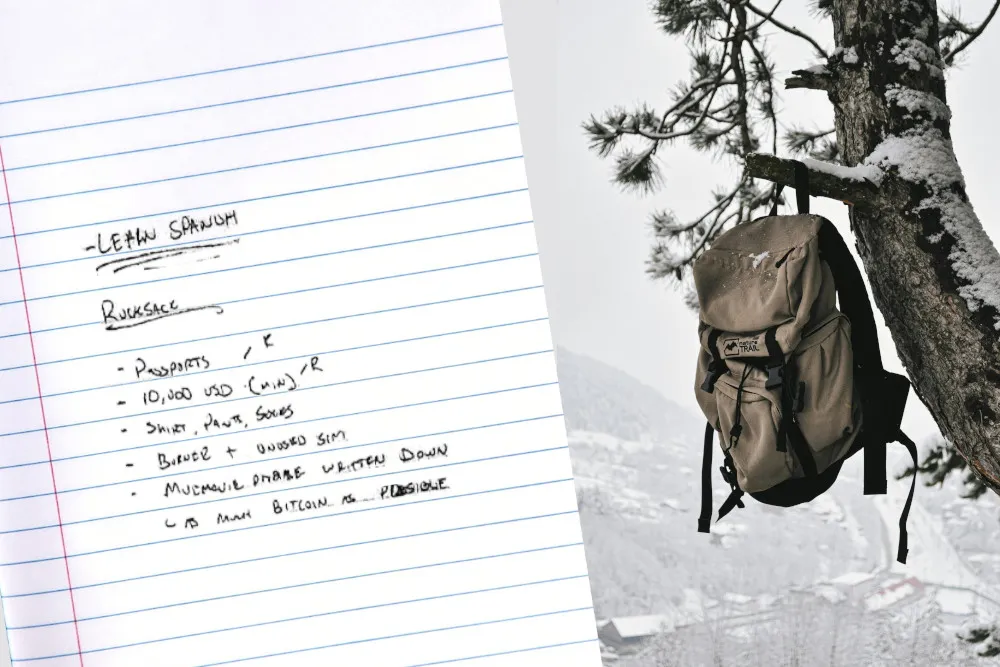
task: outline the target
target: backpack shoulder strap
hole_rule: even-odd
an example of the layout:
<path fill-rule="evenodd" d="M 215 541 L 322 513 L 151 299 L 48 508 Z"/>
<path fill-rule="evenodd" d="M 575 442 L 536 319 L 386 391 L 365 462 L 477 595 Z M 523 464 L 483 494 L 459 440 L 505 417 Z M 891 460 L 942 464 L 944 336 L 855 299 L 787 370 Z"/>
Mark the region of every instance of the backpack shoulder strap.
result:
<path fill-rule="evenodd" d="M 852 347 L 865 418 L 863 431 L 859 438 L 864 451 L 864 495 L 887 494 L 886 445 L 890 442 L 898 442 L 904 445 L 913 461 L 914 471 L 910 489 L 899 519 L 899 542 L 896 561 L 905 564 L 908 551 L 908 537 L 906 525 L 915 489 L 918 464 L 918 453 L 915 443 L 901 431 L 901 423 L 911 382 L 905 376 L 885 371 L 882 363 L 873 309 L 861 273 L 842 236 L 832 223 L 826 219 L 819 229 L 819 247 L 821 256 L 831 269 L 841 310 L 851 322 Z M 808 212 L 808 195 L 804 211 L 802 191 L 808 192 L 808 172 L 796 162 L 795 180 L 800 213 Z"/>
<path fill-rule="evenodd" d="M 801 214 L 809 214 L 809 175 L 808 168 L 801 162 L 793 161 L 794 175 L 794 188 L 796 192 L 797 213 Z M 778 184 L 775 190 L 773 203 L 769 215 L 773 216 L 777 215 L 778 206 L 781 200 L 780 196 L 784 186 L 783 184 Z"/>
<path fill-rule="evenodd" d="M 915 443 L 899 429 L 893 439 L 905 446 L 912 459 L 914 469 L 911 481 L 911 486 L 909 492 L 899 519 L 899 540 L 897 554 L 897 561 L 902 564 L 905 564 L 908 553 L 908 535 L 906 525 L 913 498 L 919 466 L 918 461 L 918 452 Z"/>
<path fill-rule="evenodd" d="M 702 487 L 701 510 L 698 522 L 698 532 L 709 533 L 712 513 L 712 457 L 714 430 L 713 425 L 709 422 L 705 428 L 702 473 Z M 727 451 L 724 455 L 724 465 L 720 467 L 723 478 L 729 485 L 731 490 L 729 495 L 725 500 L 719 510 L 718 518 L 721 519 L 736 507 L 745 508 L 742 499 L 744 492 L 740 488 L 737 481 L 735 465 Z"/>
<path fill-rule="evenodd" d="M 825 220 L 819 231 L 819 247 L 822 258 L 831 269 L 841 310 L 851 322 L 851 335 L 855 366 L 865 417 L 864 432 L 859 444 L 864 450 L 864 494 L 879 495 L 887 493 L 886 456 L 886 443 L 897 441 L 910 382 L 903 376 L 885 371 L 882 363 L 873 309 L 861 272 L 841 234 L 830 221 Z M 799 213 L 808 213 L 808 169 L 801 162 L 794 162 L 794 181 Z"/>
<path fill-rule="evenodd" d="M 712 513 L 712 457 L 714 429 L 711 423 L 707 423 L 705 431 L 702 470 L 702 481 L 701 511 L 698 521 L 698 532 L 709 533 Z"/>
<path fill-rule="evenodd" d="M 831 269 L 841 310 L 851 322 L 851 338 L 856 374 L 858 378 L 866 422 L 870 422 L 864 443 L 864 493 L 868 495 L 887 493 L 886 456 L 887 429 L 879 427 L 884 420 L 887 406 L 879 405 L 883 396 L 881 388 L 885 378 L 872 306 L 860 270 L 838 230 L 831 222 L 825 221 L 819 232 L 819 247 L 823 258 Z"/>

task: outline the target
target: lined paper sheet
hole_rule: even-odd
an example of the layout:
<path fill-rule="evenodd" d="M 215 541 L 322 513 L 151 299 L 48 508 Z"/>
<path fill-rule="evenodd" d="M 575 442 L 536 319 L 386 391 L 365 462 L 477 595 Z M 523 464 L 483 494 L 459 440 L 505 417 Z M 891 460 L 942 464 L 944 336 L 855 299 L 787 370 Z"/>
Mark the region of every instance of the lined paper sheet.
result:
<path fill-rule="evenodd" d="M 0 590 L 14 665 L 113 667 L 306 666 L 599 665 L 595 625 L 498 0 L 347 0 L 335 2 L 101 3 L 51 8 L 39 3 L 7 3 L 0 17 L 0 129 L 4 190 L 0 243 Z"/>

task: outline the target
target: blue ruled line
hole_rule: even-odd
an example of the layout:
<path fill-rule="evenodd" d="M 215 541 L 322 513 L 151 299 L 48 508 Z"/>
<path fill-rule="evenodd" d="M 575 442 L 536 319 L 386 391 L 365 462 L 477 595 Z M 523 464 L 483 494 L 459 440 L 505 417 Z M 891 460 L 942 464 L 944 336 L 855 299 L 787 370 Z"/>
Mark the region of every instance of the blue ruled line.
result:
<path fill-rule="evenodd" d="M 194 343 L 226 338 L 234 336 L 265 332 L 329 322 L 352 318 L 454 303 L 483 298 L 506 295 L 521 292 L 542 289 L 541 285 L 530 286 L 436 301 L 364 312 L 306 321 L 279 325 L 251 330 L 152 345 L 54 360 L 38 361 L 37 366 L 42 366 L 143 351 L 189 343 Z M 0 368 L 0 372 L 33 368 L 35 364 L 24 365 Z M 39 333 L 36 329 L 33 334 Z"/>
<path fill-rule="evenodd" d="M 0 531 L 0 535 L 20 534 L 52 529 L 61 529 L 68 526 L 79 525 L 143 515 L 165 511 L 196 507 L 218 503 L 302 490 L 348 483 L 360 482 L 384 477 L 405 475 L 407 471 L 420 472 L 500 460 L 522 456 L 528 456 L 568 449 L 568 445 L 499 455 L 463 461 L 457 461 L 426 466 L 393 470 L 362 476 L 332 479 L 327 481 L 282 488 L 278 490 L 272 489 L 251 493 L 213 498 L 194 502 L 166 506 L 72 521 Z"/>
<path fill-rule="evenodd" d="M 527 192 L 527 188 L 514 189 L 408 206 L 392 209 L 385 209 L 377 211 L 271 227 L 233 234 L 212 236 L 210 241 L 220 241 L 319 225 L 380 216 L 479 200 Z M 0 273 L 11 271 L 25 271 L 29 269 L 69 263 L 99 259 L 100 258 L 92 255 L 86 255 L 66 259 L 22 265 L 19 270 L 17 266 L 0 269 Z M 170 248 L 182 248 L 189 245 L 204 243 L 204 238 L 174 243 L 150 244 L 142 247 L 145 251 Z"/>
<path fill-rule="evenodd" d="M 448 561 L 390 569 L 286 585 L 264 589 L 259 589 L 230 594 L 192 600 L 99 615 L 46 623 L 21 626 L 7 626 L 8 631 L 24 630 L 86 622 L 147 612 L 263 594 L 291 590 L 320 585 L 400 573 L 503 558 L 514 556 L 545 552 L 574 547 L 583 546 L 583 542 L 576 542 L 495 554 L 491 554 Z M 79 589 L 74 585 L 74 590 Z"/>
<path fill-rule="evenodd" d="M 179 537 L 76 553 L 19 561 L 0 563 L 0 567 L 15 567 L 24 565 L 83 557 L 188 540 L 228 535 L 234 533 L 319 519 L 327 519 L 359 513 L 377 511 L 441 501 L 466 498 L 493 493 L 518 490 L 560 483 L 574 483 L 574 478 L 566 478 L 493 489 L 489 489 L 448 496 L 441 496 L 388 505 L 350 510 L 329 514 L 321 514 L 260 525 L 235 528 L 224 531 Z"/>
<path fill-rule="evenodd" d="M 0 139 L 8 139 L 54 132 L 112 124 L 135 120 L 140 120 L 247 103 L 356 86 L 454 70 L 499 62 L 508 60 L 507 55 L 434 68 L 419 70 L 304 89 L 208 104 L 136 115 L 47 128 L 43 128 L 1 135 Z"/>
<path fill-rule="evenodd" d="M 539 253 L 535 252 L 525 254 L 467 263 L 463 264 L 378 277 L 298 289 L 289 291 L 248 297 L 222 302 L 213 305 L 228 305 L 318 291 L 328 289 L 332 289 L 382 281 L 444 272 L 454 270 L 535 257 Z M 98 321 L 92 321 L 68 325 L 32 330 L 32 334 L 36 336 L 40 333 L 90 326 L 97 326 L 105 323 Z M 25 332 L 1 335 L 0 339 L 29 335 Z M 281 329 L 291 325 L 276 325 L 262 330 L 269 331 Z M 403 310 L 407 307 L 398 307 L 390 310 Z M 337 317 L 319 321 L 331 321 Z M 43 361 L 36 365 L 43 365 Z"/>
<path fill-rule="evenodd" d="M 438 632 L 445 632 L 509 622 L 532 619 L 591 610 L 593 606 L 588 606 L 505 618 L 452 626 L 407 632 L 362 639 L 352 640 L 323 645 L 297 649 L 262 655 L 239 658 L 201 665 L 196 667 L 216 667 L 216 666 L 289 655 L 343 646 L 374 642 L 405 637 L 423 635 Z M 29 658 L 12 658 L 11 662 L 25 662 L 77 656 L 79 652 L 59 654 Z M 157 640 L 153 641 L 99 649 L 90 649 L 82 653 L 92 653 L 138 645 L 152 643 Z M 196 633 L 188 636 L 196 636 L 209 633 Z M 179 636 L 171 639 L 178 639 L 186 636 Z M 587 575 L 580 575 L 574 578 L 584 577 Z"/>
<path fill-rule="evenodd" d="M 502 22 L 462 29 L 378 43 L 274 60 L 210 70 L 137 81 L 103 86 L 0 101 L 0 105 L 6 105 L 124 88 L 237 71 L 273 65 L 282 64 L 391 46 L 430 40 L 502 27 Z"/>
<path fill-rule="evenodd" d="M 275 364 L 291 361 L 307 359 L 316 356 L 322 356 L 405 343 L 416 342 L 471 333 L 476 333 L 495 329 L 547 321 L 548 317 L 541 317 L 472 328 L 380 342 L 322 351 L 315 351 L 282 358 L 272 359 L 184 372 L 175 376 L 163 376 L 105 385 L 41 394 L 42 399 L 78 394 L 107 389 L 122 388 L 145 384 L 170 381 L 224 371 L 245 369 L 268 364 Z M 38 400 L 38 393 L 24 397 L 2 400 L 0 405 L 21 402 Z"/>
<path fill-rule="evenodd" d="M 360 113 L 288 125 L 203 138 L 173 143 L 85 156 L 7 167 L 6 172 L 40 168 L 141 153 L 251 136 L 359 119 L 468 101 L 508 94 L 512 94 L 512 89 L 503 90 L 418 104 Z"/>
<path fill-rule="evenodd" d="M 374 638 L 347 641 L 275 653 L 235 659 L 199 665 L 195 667 L 213 667 L 267 658 L 276 657 L 363 643 L 427 634 L 435 632 L 442 632 L 479 627 L 501 623 L 539 618 L 556 615 L 593 610 L 592 606 L 583 607 L 495 620 L 405 633 L 401 633 Z"/>
<path fill-rule="evenodd" d="M 10 201 L 9 204 L 16 205 L 47 200 L 111 191 L 216 175 L 324 158 L 432 141 L 440 139 L 451 138 L 515 127 L 519 125 L 515 122 L 488 126 L 478 128 L 365 146 L 260 163 L 256 163 L 209 171 L 175 176 L 69 192 L 46 195 Z M 145 245 L 143 249 L 149 249 Z"/>
<path fill-rule="evenodd" d="M 22 237 L 114 223 L 181 214 L 186 214 L 191 211 L 225 207 L 234 205 L 275 199 L 332 190 L 336 189 L 425 175 L 450 172 L 460 169 L 495 164 L 523 159 L 523 154 L 439 168 L 338 184 L 236 200 L 189 206 L 184 208 L 150 213 L 44 229 L 18 232 L 17 237 Z M 0 240 L 14 237 L 10 235 L 0 235 Z"/>
<path fill-rule="evenodd" d="M 511 655 L 556 648 L 560 648 L 590 643 L 596 643 L 599 641 L 597 637 L 587 639 L 544 645 L 491 653 L 478 654 L 469 656 L 408 665 L 405 667 L 435 667 L 435 666 L 488 658 Z"/>
<path fill-rule="evenodd" d="M 490 528 L 498 526 L 576 514 L 577 510 L 570 510 L 560 512 L 550 513 L 442 529 L 379 538 L 272 555 L 194 567 L 87 584 L 73 585 L 73 591 L 78 590 L 101 587 L 193 572 L 197 572 L 244 564 L 255 563 L 352 547 L 383 543 L 398 540 L 432 536 L 482 528 Z M 68 588 L 62 588 L 4 595 L 3 599 L 29 597 L 66 592 Z"/>
<path fill-rule="evenodd" d="M 30 302 L 73 296 L 101 291 L 105 292 L 121 289 L 165 282 L 184 280 L 218 274 L 284 264 L 295 262 L 392 247 L 501 230 L 533 224 L 533 220 L 526 220 L 427 236 L 330 251 L 302 256 L 263 261 L 245 265 L 229 267 L 175 276 L 151 279 L 116 285 L 112 288 L 98 287 L 31 297 L 24 299 L 0 302 L 0 306 L 22 306 L 25 301 Z M 218 302 L 213 305 L 226 305 L 255 299 L 266 298 L 274 295 L 263 295 L 254 297 Z M 323 287 L 312 287 L 307 289 L 281 293 L 281 295 L 317 290 Z M 518 259 L 529 255 L 517 255 Z M 341 283 L 341 286 L 354 283 Z"/>
<path fill-rule="evenodd" d="M 353 612 L 373 610 L 432 601 L 529 587 L 575 580 L 588 577 L 583 574 L 506 585 L 423 597 L 347 608 L 298 616 L 201 631 L 154 639 L 84 650 L 85 654 L 98 653 L 191 638 L 249 629 L 272 626 L 284 623 L 292 623 Z M 27 661 L 64 657 L 78 653 L 65 654 L 23 659 Z"/>

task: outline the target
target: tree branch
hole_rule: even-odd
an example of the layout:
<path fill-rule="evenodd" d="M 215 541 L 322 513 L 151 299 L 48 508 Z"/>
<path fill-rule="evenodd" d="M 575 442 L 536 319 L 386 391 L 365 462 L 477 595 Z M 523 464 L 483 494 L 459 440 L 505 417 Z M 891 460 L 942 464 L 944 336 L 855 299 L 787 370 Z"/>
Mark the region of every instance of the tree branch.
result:
<path fill-rule="evenodd" d="M 814 150 L 819 140 L 827 137 L 835 133 L 835 128 L 831 128 L 827 130 L 808 131 L 803 129 L 793 128 L 786 132 L 785 141 L 785 146 L 791 153 L 796 154 L 810 153 Z M 771 152 L 776 154 L 776 150 Z"/>
<path fill-rule="evenodd" d="M 761 27 L 772 19 L 773 15 L 779 7 L 783 0 L 777 0 L 773 8 L 758 22 L 747 27 L 746 32 L 751 33 L 756 32 Z"/>
<path fill-rule="evenodd" d="M 878 186 L 858 168 L 846 168 L 805 159 L 801 160 L 809 169 L 809 187 L 811 195 L 834 199 L 855 205 L 871 205 L 877 196 Z M 746 156 L 746 170 L 750 177 L 763 179 L 790 187 L 794 186 L 794 160 L 787 159 L 768 154 L 753 153 Z"/>
<path fill-rule="evenodd" d="M 773 17 L 772 13 L 766 13 L 748 2 L 745 5 L 747 9 L 764 18 L 773 25 L 789 34 L 796 36 L 805 40 L 811 45 L 823 59 L 828 59 L 829 56 L 819 43 L 805 33 L 792 26 L 782 23 Z"/>
<path fill-rule="evenodd" d="M 793 77 L 788 78 L 784 81 L 786 89 L 808 89 L 829 91 L 833 84 L 833 78 L 831 72 L 823 66 L 819 65 L 810 68 L 797 70 L 792 70 Z"/>
<path fill-rule="evenodd" d="M 1000 8 L 1000 0 L 996 0 L 987 16 L 981 24 L 976 28 L 968 32 L 966 39 L 955 48 L 941 55 L 946 65 L 951 65 L 954 61 L 956 55 L 965 49 L 976 39 L 981 36 L 987 26 Z"/>

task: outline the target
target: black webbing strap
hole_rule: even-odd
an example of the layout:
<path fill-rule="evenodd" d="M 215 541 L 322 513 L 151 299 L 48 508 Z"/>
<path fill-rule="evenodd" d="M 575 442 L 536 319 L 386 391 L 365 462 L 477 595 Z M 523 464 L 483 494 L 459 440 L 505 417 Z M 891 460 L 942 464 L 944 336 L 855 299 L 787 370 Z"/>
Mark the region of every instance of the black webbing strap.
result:
<path fill-rule="evenodd" d="M 866 495 L 887 493 L 886 461 L 886 442 L 892 439 L 893 431 L 881 424 L 888 407 L 883 404 L 887 396 L 883 388 L 886 377 L 882 364 L 873 311 L 861 273 L 843 238 L 832 223 L 824 222 L 819 231 L 820 249 L 833 274 L 841 310 L 851 322 L 851 335 L 857 383 L 860 388 L 865 417 L 864 462 L 864 491 Z"/>
<path fill-rule="evenodd" d="M 781 417 L 778 425 L 776 450 L 780 452 L 786 452 L 789 441 L 806 477 L 816 476 L 818 471 L 813 454 L 795 419 L 795 395 L 792 388 L 797 386 L 792 375 L 794 369 L 786 362 L 779 346 L 776 341 L 775 328 L 770 328 L 765 334 L 765 344 L 769 352 L 767 389 L 777 387 L 780 393 Z"/>
<path fill-rule="evenodd" d="M 794 181 L 796 192 L 797 213 L 801 214 L 807 214 L 810 212 L 809 201 L 809 172 L 807 167 L 801 162 L 795 161 L 793 165 L 794 169 Z"/>
<path fill-rule="evenodd" d="M 709 363 L 706 375 L 700 389 L 709 393 L 713 392 L 715 383 L 728 369 L 727 365 L 720 355 L 717 343 L 722 332 L 718 329 L 712 328 L 709 332 L 707 340 L 707 344 L 713 360 Z"/>
<path fill-rule="evenodd" d="M 743 491 L 737 487 L 731 491 L 730 495 L 726 499 L 720 507 L 718 514 L 718 519 L 720 520 L 737 507 L 743 508 L 745 507 L 742 501 Z"/>
<path fill-rule="evenodd" d="M 742 498 L 744 491 L 738 486 L 737 473 L 732 457 L 726 452 L 725 457 L 724 466 L 720 467 L 720 470 L 724 479 L 731 486 L 731 491 L 720 507 L 718 514 L 718 520 L 720 520 L 733 510 L 735 507 L 744 508 Z"/>
<path fill-rule="evenodd" d="M 906 559 L 908 552 L 908 537 L 906 525 L 913 498 L 916 483 L 918 463 L 918 453 L 915 443 L 901 431 L 897 431 L 894 440 L 904 445 L 910 454 L 914 468 L 914 473 L 911 480 L 911 486 L 899 520 L 899 541 L 897 553 L 897 561 L 902 564 L 906 564 Z"/>
<path fill-rule="evenodd" d="M 709 533 L 712 513 L 712 457 L 714 429 L 710 423 L 706 423 L 703 458 L 702 475 L 702 487 L 701 510 L 698 521 L 698 532 Z M 723 478 L 731 487 L 731 492 L 719 509 L 718 519 L 724 518 L 735 507 L 745 508 L 741 497 L 745 494 L 737 483 L 735 466 L 731 457 L 726 453 L 724 464 L 720 468 Z"/>
<path fill-rule="evenodd" d="M 767 377 L 765 384 L 765 389 L 778 389 L 782 398 L 782 413 L 783 417 L 778 424 L 777 441 L 777 451 L 784 453 L 787 449 L 787 425 L 785 417 L 785 396 L 787 388 L 785 384 L 784 377 L 786 370 L 784 355 L 776 340 L 776 327 L 771 327 L 765 331 L 765 345 L 768 352 L 768 360 L 766 365 Z"/>
<path fill-rule="evenodd" d="M 793 180 L 796 196 L 797 212 L 800 214 L 807 214 L 810 212 L 809 205 L 809 170 L 802 162 L 794 161 L 793 166 L 794 171 Z M 779 183 L 776 186 L 772 205 L 769 216 L 773 216 L 777 215 L 777 211 L 780 200 L 780 195 L 785 185 Z"/>
<path fill-rule="evenodd" d="M 780 196 L 783 189 L 785 185 L 778 183 L 775 188 L 774 197 L 771 209 L 769 215 L 772 216 L 776 216 L 778 207 L 780 200 Z"/>
<path fill-rule="evenodd" d="M 714 429 L 710 423 L 706 423 L 703 458 L 701 512 L 698 521 L 698 532 L 709 534 L 712 511 L 712 457 Z"/>

